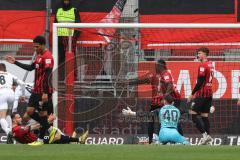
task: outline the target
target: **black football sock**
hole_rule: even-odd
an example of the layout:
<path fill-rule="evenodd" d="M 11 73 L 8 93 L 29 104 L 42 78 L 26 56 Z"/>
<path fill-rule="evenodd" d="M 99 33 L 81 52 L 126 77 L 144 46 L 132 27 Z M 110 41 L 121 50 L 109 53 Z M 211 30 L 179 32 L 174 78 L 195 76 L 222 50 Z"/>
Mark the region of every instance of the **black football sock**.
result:
<path fill-rule="evenodd" d="M 152 142 L 154 130 L 154 122 L 148 122 L 148 134 L 149 140 L 149 144 L 153 143 Z"/>
<path fill-rule="evenodd" d="M 61 135 L 61 139 L 59 141 L 60 143 L 65 144 L 69 144 L 71 142 L 79 142 L 79 138 L 75 138 L 63 135 Z"/>
<path fill-rule="evenodd" d="M 179 133 L 183 136 L 183 131 L 181 122 L 180 124 L 179 122 L 177 128 Z"/>
<path fill-rule="evenodd" d="M 76 138 L 70 137 L 70 142 L 79 142 L 79 138 Z"/>
<path fill-rule="evenodd" d="M 153 114 L 152 113 L 151 111 L 150 114 L 150 120 L 149 118 L 150 122 L 148 122 L 148 130 L 149 144 L 151 144 L 153 139 L 154 127 L 154 123 L 155 119 Z"/>
<path fill-rule="evenodd" d="M 202 134 L 206 132 L 205 129 L 205 127 L 203 125 L 202 119 L 197 117 L 197 114 L 192 114 L 192 121 L 195 123 L 196 127 L 200 132 L 201 134 L 202 132 Z"/>
<path fill-rule="evenodd" d="M 207 117 L 202 117 L 203 122 L 205 127 L 205 129 L 208 135 L 210 134 L 210 125 L 209 118 Z"/>
<path fill-rule="evenodd" d="M 61 135 L 61 139 L 58 141 L 62 144 L 66 144 L 70 143 L 70 137 L 68 136 Z"/>
<path fill-rule="evenodd" d="M 43 116 L 45 117 L 41 117 L 40 125 L 41 123 L 41 125 L 39 137 L 41 139 L 43 139 L 46 132 L 50 127 L 50 124 L 48 123 L 47 116 Z"/>

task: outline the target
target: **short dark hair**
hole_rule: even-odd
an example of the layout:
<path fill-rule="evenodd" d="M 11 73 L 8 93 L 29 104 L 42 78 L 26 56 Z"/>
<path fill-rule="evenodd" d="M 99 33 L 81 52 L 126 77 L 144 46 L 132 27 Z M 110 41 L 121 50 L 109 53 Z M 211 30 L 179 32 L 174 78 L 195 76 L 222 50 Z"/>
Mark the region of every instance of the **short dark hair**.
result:
<path fill-rule="evenodd" d="M 206 47 L 202 47 L 198 49 L 197 48 L 197 53 L 201 51 L 202 52 L 204 52 L 208 57 L 209 53 L 209 49 Z"/>
<path fill-rule="evenodd" d="M 166 64 L 165 60 L 161 59 L 160 58 L 157 62 L 157 64 L 164 66 L 166 66 Z"/>
<path fill-rule="evenodd" d="M 170 95 L 169 94 L 164 96 L 164 100 L 168 102 L 167 103 L 171 104 L 172 103 L 174 102 L 174 98 Z"/>
<path fill-rule="evenodd" d="M 7 70 L 6 69 L 6 65 L 4 63 L 0 63 L 0 71 L 2 71 L 6 72 Z"/>
<path fill-rule="evenodd" d="M 37 36 L 33 39 L 33 43 L 37 43 L 41 45 L 45 45 L 46 44 L 46 40 L 45 37 L 41 36 Z"/>
<path fill-rule="evenodd" d="M 17 114 L 20 114 L 16 112 L 13 112 L 11 115 L 11 119 L 13 120 Z"/>

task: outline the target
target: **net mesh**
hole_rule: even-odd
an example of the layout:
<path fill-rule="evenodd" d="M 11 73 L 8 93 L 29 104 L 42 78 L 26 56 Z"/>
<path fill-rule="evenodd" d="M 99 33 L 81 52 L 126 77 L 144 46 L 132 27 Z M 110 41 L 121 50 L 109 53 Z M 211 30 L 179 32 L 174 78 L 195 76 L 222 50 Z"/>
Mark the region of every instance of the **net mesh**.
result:
<path fill-rule="evenodd" d="M 131 78 L 139 78 L 146 73 L 155 72 L 154 64 L 157 59 L 162 58 L 166 60 L 175 80 L 178 89 L 181 93 L 182 97 L 182 105 L 186 110 L 190 108 L 185 99 L 190 95 L 197 78 L 197 71 L 198 63 L 194 61 L 196 57 L 196 49 L 203 46 L 210 48 L 209 60 L 213 62 L 215 66 L 214 87 L 214 97 L 213 104 L 216 109 L 215 113 L 210 114 L 211 129 L 211 133 L 216 134 L 237 133 L 240 129 L 237 124 L 239 117 L 239 111 L 236 104 L 239 93 L 239 51 L 238 39 L 235 39 L 235 35 L 238 34 L 239 30 L 224 29 L 224 32 L 214 29 L 202 29 L 198 31 L 189 29 L 186 31 L 167 29 L 162 30 L 150 29 L 140 30 L 135 28 L 129 29 L 115 29 L 114 34 L 109 35 L 101 33 L 96 29 L 88 29 L 84 28 L 76 30 L 81 31 L 81 35 L 77 43 L 75 57 L 76 63 L 74 89 L 73 93 L 74 97 L 74 105 L 71 110 L 66 112 L 65 98 L 59 96 L 58 112 L 59 122 L 59 127 L 64 129 L 68 120 L 66 114 L 71 114 L 70 120 L 73 124 L 73 128 L 80 128 L 89 129 L 91 134 L 125 134 L 147 134 L 147 128 L 148 112 L 151 101 L 151 86 L 146 84 L 142 85 L 123 85 L 122 83 Z M 190 117 L 186 114 L 182 117 L 182 121 L 185 134 L 193 134 L 198 133 Z M 126 117 L 121 114 L 121 110 L 127 107 L 138 112 L 138 117 Z M 64 95 L 65 89 L 64 83 L 60 83 L 59 90 L 60 95 Z M 105 37 L 111 37 L 111 42 L 106 42 Z M 198 35 L 200 38 L 193 38 Z"/>

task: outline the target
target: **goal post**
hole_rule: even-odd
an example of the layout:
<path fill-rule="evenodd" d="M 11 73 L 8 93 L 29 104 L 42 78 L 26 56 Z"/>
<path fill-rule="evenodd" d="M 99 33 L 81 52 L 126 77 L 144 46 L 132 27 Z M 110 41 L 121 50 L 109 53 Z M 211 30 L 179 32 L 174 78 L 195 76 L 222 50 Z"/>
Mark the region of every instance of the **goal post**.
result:
<path fill-rule="evenodd" d="M 115 29 L 166 29 L 233 29 L 240 30 L 240 24 L 234 23 L 211 23 L 213 24 L 205 23 L 53 23 L 53 39 L 52 51 L 55 63 L 54 70 L 58 70 L 58 36 L 57 32 L 58 28 L 68 28 L 81 30 L 86 28 L 95 29 L 101 28 L 102 29 L 112 28 Z M 211 40 L 208 42 L 196 42 L 190 40 L 186 42 L 181 41 L 177 42 L 165 42 L 158 42 L 153 39 L 152 43 L 147 44 L 149 48 L 150 46 L 149 52 L 154 52 L 155 54 L 154 48 L 160 48 L 164 51 L 157 52 L 158 56 L 153 58 L 159 58 L 164 57 L 163 53 L 167 51 L 164 50 L 170 50 L 182 47 L 186 47 L 186 48 L 194 46 L 194 48 L 203 47 L 201 46 L 211 47 L 211 46 L 223 48 L 227 46 L 231 48 L 240 48 L 240 41 L 226 42 L 211 42 Z M 192 85 L 186 85 L 190 80 L 184 80 L 184 76 L 187 79 L 192 74 L 185 69 L 177 70 L 178 75 L 176 76 L 178 79 L 183 78 L 177 81 L 180 91 L 183 87 L 190 89 L 183 92 L 182 94 L 186 97 L 190 93 Z M 56 88 L 56 92 L 53 93 L 53 97 L 54 111 L 58 117 L 58 103 L 59 103 L 57 90 L 59 82 L 58 78 L 58 74 L 54 74 L 53 79 L 54 88 Z M 231 75 L 237 76 L 240 74 L 234 65 L 235 65 L 233 60 L 231 63 L 224 64 L 218 63 L 214 63 L 217 67 L 221 67 L 227 69 L 228 65 L 230 65 L 229 70 L 231 69 Z M 232 89 L 233 94 L 227 93 L 221 97 L 225 98 L 230 98 L 235 99 L 239 97 L 236 87 L 234 91 L 234 89 Z M 220 77 L 218 81 L 219 85 L 227 86 L 223 83 L 228 83 L 228 80 L 225 81 L 221 79 L 224 75 L 220 71 L 216 71 L 216 75 Z M 143 62 L 138 62 L 139 66 L 137 70 L 142 67 L 144 71 L 145 70 L 155 70 L 151 68 L 152 64 L 143 66 Z M 189 51 L 186 51 L 186 56 L 184 50 L 184 61 L 190 57 L 190 59 L 194 59 L 192 54 L 187 54 L 188 52 L 192 52 L 193 50 Z M 231 85 L 239 88 L 237 78 L 232 78 Z M 172 61 L 169 59 L 174 59 L 173 61 L 177 60 L 173 58 L 179 53 L 177 49 L 176 54 L 168 55 L 167 61 Z M 216 96 L 216 98 L 221 95 L 224 89 L 216 89 L 216 91 L 219 95 Z M 176 62 L 169 62 L 173 65 L 176 64 L 181 66 L 181 64 L 184 69 L 184 64 Z M 186 63 L 185 65 L 189 65 L 191 67 L 195 67 L 196 65 L 192 63 Z M 68 117 L 71 121 L 73 119 L 72 115 L 68 115 Z M 124 46 L 122 50 L 117 50 L 120 52 L 125 52 Z M 137 53 L 140 53 L 141 48 L 137 48 Z M 112 90 L 112 88 L 110 87 L 103 89 Z M 116 93 L 115 89 L 113 85 L 114 94 Z M 233 59 L 237 57 L 240 58 L 237 54 Z M 98 52 L 103 52 L 100 48 Z M 234 105 L 230 101 L 231 107 Z M 140 55 L 136 55 L 137 59 Z M 108 78 L 105 74 L 104 78 Z M 55 124 L 57 126 L 58 119 Z M 117 37 L 118 40 L 122 38 Z M 96 41 L 97 44 L 100 41 Z M 140 45 L 143 42 L 139 42 Z M 224 54 L 220 55 L 224 57 Z M 227 62 L 227 59 L 223 60 Z M 123 95 L 121 92 L 119 95 Z M 143 93 L 139 93 L 140 96 Z M 86 121 L 89 121 L 88 117 Z M 184 75 L 186 72 L 187 76 Z M 101 82 L 104 83 L 109 83 L 107 82 Z M 235 111 L 235 108 L 232 110 Z M 105 35 L 101 35 L 104 37 Z M 121 65 L 121 63 L 118 64 Z M 140 87 L 139 86 L 138 91 Z"/>

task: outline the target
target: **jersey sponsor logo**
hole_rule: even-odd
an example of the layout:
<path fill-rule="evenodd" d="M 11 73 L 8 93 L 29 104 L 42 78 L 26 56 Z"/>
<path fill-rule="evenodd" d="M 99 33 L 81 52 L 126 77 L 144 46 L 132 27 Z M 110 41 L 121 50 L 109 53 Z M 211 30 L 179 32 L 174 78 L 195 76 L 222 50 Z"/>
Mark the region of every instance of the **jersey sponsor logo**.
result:
<path fill-rule="evenodd" d="M 204 72 L 205 70 L 205 68 L 204 67 L 200 67 L 200 72 Z"/>
<path fill-rule="evenodd" d="M 212 68 L 213 66 L 213 64 L 211 63 L 206 64 L 208 65 L 208 67 Z"/>
<path fill-rule="evenodd" d="M 51 59 L 46 59 L 45 62 L 47 64 L 51 64 Z"/>

